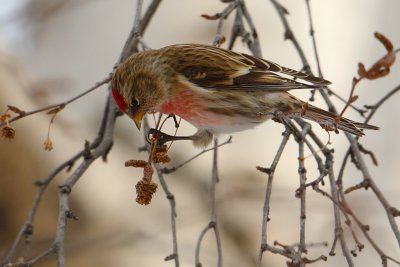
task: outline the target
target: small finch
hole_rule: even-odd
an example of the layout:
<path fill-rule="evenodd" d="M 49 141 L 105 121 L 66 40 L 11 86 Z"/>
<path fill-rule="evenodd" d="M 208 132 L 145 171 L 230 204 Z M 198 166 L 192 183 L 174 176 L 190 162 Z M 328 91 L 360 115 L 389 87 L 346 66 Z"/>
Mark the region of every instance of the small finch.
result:
<path fill-rule="evenodd" d="M 288 91 L 294 89 L 319 89 L 329 84 L 326 80 L 284 67 L 272 62 L 253 56 L 206 45 L 194 44 L 179 44 L 165 47 L 157 50 L 150 50 L 134 54 L 128 58 L 116 69 L 112 79 L 112 94 L 119 109 L 133 119 L 138 129 L 140 129 L 143 116 L 147 113 L 157 112 L 177 115 L 198 128 L 198 132 L 189 138 L 198 146 L 207 146 L 212 140 L 214 134 L 236 132 L 254 127 L 272 118 L 286 117 L 291 118 L 299 117 L 317 122 L 325 129 L 330 131 L 339 129 L 361 137 L 364 133 L 359 129 L 378 129 L 378 127 L 353 121 L 345 118 L 340 118 L 335 114 L 313 106 L 291 95 Z"/>

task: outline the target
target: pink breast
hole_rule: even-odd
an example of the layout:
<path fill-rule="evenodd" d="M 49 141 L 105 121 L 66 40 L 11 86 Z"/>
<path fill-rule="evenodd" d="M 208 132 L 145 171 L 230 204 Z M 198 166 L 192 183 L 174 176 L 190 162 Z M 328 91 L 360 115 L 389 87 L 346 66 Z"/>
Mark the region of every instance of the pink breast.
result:
<path fill-rule="evenodd" d="M 190 121 L 197 116 L 199 109 L 199 101 L 197 101 L 192 92 L 188 90 L 179 93 L 172 97 L 166 102 L 162 105 L 159 111 L 165 114 L 174 114 L 181 117 L 186 120 Z"/>
<path fill-rule="evenodd" d="M 163 104 L 159 110 L 159 112 L 166 114 L 174 114 L 182 118 L 198 128 L 206 128 L 206 129 L 219 127 L 220 125 L 225 123 L 226 116 L 221 116 L 207 111 L 206 107 L 207 105 L 204 99 L 200 96 L 193 92 L 189 90 L 183 90 L 182 92 L 176 95 L 168 101 Z"/>

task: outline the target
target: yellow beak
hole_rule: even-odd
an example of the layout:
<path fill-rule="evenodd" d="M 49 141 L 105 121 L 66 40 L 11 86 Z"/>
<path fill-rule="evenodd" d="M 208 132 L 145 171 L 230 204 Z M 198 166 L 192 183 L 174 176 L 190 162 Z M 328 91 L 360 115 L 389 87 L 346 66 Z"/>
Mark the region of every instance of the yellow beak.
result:
<path fill-rule="evenodd" d="M 139 130 L 140 130 L 143 117 L 145 114 L 145 113 L 141 111 L 137 111 L 133 116 L 132 119 L 134 120 L 135 124 Z"/>

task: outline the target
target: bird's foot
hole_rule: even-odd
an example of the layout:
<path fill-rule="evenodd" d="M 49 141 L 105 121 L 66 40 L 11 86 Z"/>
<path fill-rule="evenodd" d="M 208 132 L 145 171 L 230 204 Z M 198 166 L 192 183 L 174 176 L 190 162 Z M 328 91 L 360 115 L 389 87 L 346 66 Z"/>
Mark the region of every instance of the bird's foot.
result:
<path fill-rule="evenodd" d="M 174 136 L 166 134 L 159 130 L 152 128 L 151 128 L 148 133 L 147 136 L 147 141 L 150 143 L 153 137 L 157 139 L 157 146 L 161 146 L 168 142 L 176 141 L 181 140 L 193 140 L 193 136 Z"/>

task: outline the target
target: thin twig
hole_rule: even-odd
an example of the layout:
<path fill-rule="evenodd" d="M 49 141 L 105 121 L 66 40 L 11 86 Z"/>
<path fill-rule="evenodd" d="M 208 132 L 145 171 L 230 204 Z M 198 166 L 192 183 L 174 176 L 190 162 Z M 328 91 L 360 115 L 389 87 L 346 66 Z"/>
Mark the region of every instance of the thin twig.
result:
<path fill-rule="evenodd" d="M 66 101 L 56 104 L 51 105 L 31 111 L 21 113 L 16 116 L 9 119 L 8 122 L 10 123 L 28 116 L 42 112 L 51 110 L 57 108 L 63 109 L 64 107 L 82 97 L 100 87 L 103 85 L 108 83 L 111 79 L 111 75 L 108 76 L 108 77 L 97 83 L 96 84 L 85 91 L 77 95 Z M 7 123 L 1 122 L 0 123 L 0 127 L 4 126 Z"/>
<path fill-rule="evenodd" d="M 172 242 L 173 252 L 165 258 L 166 261 L 170 260 L 174 260 L 175 264 L 175 267 L 179 267 L 180 266 L 179 259 L 178 247 L 177 234 L 176 219 L 177 215 L 176 206 L 175 196 L 173 195 L 169 189 L 167 184 L 164 178 L 164 174 L 162 173 L 161 168 L 158 164 L 155 164 L 157 173 L 161 186 L 163 189 L 169 202 L 171 211 L 170 215 L 171 221 L 171 226 Z"/>
<path fill-rule="evenodd" d="M 359 149 L 358 142 L 353 137 L 346 133 L 347 138 L 350 142 L 351 148 L 358 163 L 360 167 L 360 171 L 362 172 L 364 180 L 366 181 L 383 207 L 386 213 L 390 225 L 395 237 L 396 237 L 399 247 L 400 245 L 400 231 L 392 211 L 392 207 L 383 194 L 374 181 L 368 169 Z"/>
<path fill-rule="evenodd" d="M 15 257 L 16 250 L 18 246 L 24 237 L 30 240 L 33 233 L 34 228 L 33 223 L 35 217 L 40 203 L 41 203 L 42 197 L 48 186 L 59 173 L 63 170 L 70 167 L 77 160 L 83 155 L 83 150 L 59 166 L 48 175 L 48 177 L 41 181 L 37 181 L 36 184 L 40 187 L 36 194 L 33 201 L 32 200 L 32 205 L 26 220 L 25 220 L 24 224 L 17 235 L 7 254 L 3 260 L 1 261 L 0 266 L 2 266 L 9 262 L 13 261 Z"/>
<path fill-rule="evenodd" d="M 169 168 L 162 168 L 162 172 L 165 174 L 169 174 L 176 171 L 177 170 L 185 165 L 189 163 L 195 159 L 206 153 L 215 149 L 215 147 L 210 147 L 212 148 L 205 149 L 200 152 L 192 157 L 177 165 L 173 167 Z M 232 136 L 230 136 L 225 142 L 218 144 L 218 147 L 221 147 L 232 142 Z"/>
<path fill-rule="evenodd" d="M 115 108 L 115 103 L 109 94 L 108 98 L 110 103 L 109 106 L 112 107 L 108 111 L 107 117 L 109 118 L 104 135 L 106 137 L 101 145 L 92 151 L 90 157 L 85 157 L 85 159 L 72 175 L 67 180 L 60 188 L 59 194 L 60 206 L 56 235 L 54 245 L 56 247 L 57 261 L 58 267 L 65 267 L 64 243 L 65 235 L 65 230 L 69 212 L 68 200 L 70 191 L 72 187 L 96 158 L 104 154 L 103 150 L 108 152 L 112 143 L 113 133 L 116 115 Z M 136 33 L 135 32 L 140 26 L 134 24 L 129 36 L 133 38 L 128 38 L 120 57 L 119 62 L 123 61 L 132 51 L 137 50 L 136 46 L 132 48 L 131 44 L 136 40 Z M 158 5 L 159 1 L 154 0 L 150 5 L 145 16 L 148 14 L 153 15 Z M 140 13 L 135 15 L 140 17 Z M 141 31 L 145 30 L 142 26 Z M 151 12 L 150 8 L 155 10 Z M 145 19 L 141 19 L 140 23 L 144 20 Z M 139 21 L 138 19 L 133 22 Z M 157 5 L 151 5 L 155 3 Z"/>
<path fill-rule="evenodd" d="M 222 267 L 222 247 L 221 242 L 217 220 L 216 209 L 216 186 L 219 181 L 218 172 L 218 150 L 219 146 L 218 143 L 218 139 L 214 139 L 213 155 L 213 159 L 211 180 L 210 193 L 210 204 L 211 208 L 210 221 L 202 231 L 200 234 L 196 244 L 195 257 L 195 267 L 201 267 L 200 258 L 200 250 L 202 241 L 204 237 L 208 230 L 213 229 L 216 241 L 217 253 L 217 266 Z"/>
<path fill-rule="evenodd" d="M 302 133 L 303 138 L 298 141 L 299 149 L 299 159 L 298 157 L 299 165 L 298 172 L 300 180 L 300 188 L 303 188 L 298 196 L 300 199 L 300 234 L 299 238 L 300 240 L 297 253 L 300 260 L 302 253 L 307 253 L 305 238 L 306 214 L 306 187 L 304 187 L 306 183 L 306 172 L 307 172 L 304 161 L 305 161 L 304 154 L 304 139 L 307 134 L 307 128 L 304 132 L 304 129 Z"/>
<path fill-rule="evenodd" d="M 394 95 L 400 91 L 400 85 L 399 85 L 390 91 L 385 95 L 375 104 L 369 107 L 371 110 L 371 111 L 368 115 L 365 120 L 365 123 L 368 123 L 375 114 L 380 107 L 389 99 Z"/>
<path fill-rule="evenodd" d="M 162 188 L 169 202 L 170 206 L 171 234 L 172 232 L 172 253 L 165 257 L 165 261 L 174 260 L 175 267 L 180 267 L 178 248 L 177 234 L 176 219 L 177 215 L 176 206 L 176 202 L 175 197 L 169 189 L 168 185 L 164 177 L 163 169 L 160 164 L 153 164 L 155 169 Z M 143 126 L 144 142 L 145 142 L 148 154 L 150 155 L 151 152 L 150 147 L 147 142 L 147 133 L 150 128 L 147 116 L 144 119 Z M 162 117 L 160 113 L 157 122 L 157 128 Z"/>
<path fill-rule="evenodd" d="M 38 255 L 30 260 L 28 260 L 23 264 L 26 266 L 31 266 L 39 262 L 40 260 L 45 258 L 55 253 L 55 248 L 56 247 L 52 246 L 42 253 Z"/>
<path fill-rule="evenodd" d="M 246 37 L 246 32 L 243 21 L 243 13 L 241 8 L 237 8 L 235 16 L 233 25 L 231 30 L 231 34 L 229 39 L 228 50 L 232 50 L 235 43 L 238 37 L 241 36 L 244 40 Z"/>
<path fill-rule="evenodd" d="M 376 243 L 369 234 L 369 232 L 368 234 L 369 228 L 366 224 L 365 226 L 356 215 L 354 211 L 352 210 L 349 214 L 356 223 L 368 241 L 381 258 L 382 259 L 386 258 L 390 260 L 399 265 L 400 265 L 400 261 L 397 260 L 387 255 L 383 251 Z M 343 205 L 347 206 L 348 209 L 350 209 L 349 205 L 344 197 L 344 195 L 341 195 Z"/>
<path fill-rule="evenodd" d="M 219 19 L 217 27 L 217 32 L 214 38 L 213 43 L 214 46 L 218 46 L 224 42 L 225 40 L 225 38 L 223 34 L 222 33 L 222 29 L 224 22 L 229 15 L 238 5 L 238 0 L 236 0 L 229 4 L 222 12 L 214 16 L 219 17 Z"/>
<path fill-rule="evenodd" d="M 345 134 L 350 143 L 353 155 L 359 165 L 364 178 L 367 182 L 372 184 L 371 188 L 386 210 L 389 221 L 393 231 L 400 245 L 400 235 L 397 224 L 396 225 L 391 207 L 373 181 L 366 166 L 356 141 L 357 139 L 349 134 Z M 303 52 L 291 30 L 285 15 L 287 11 L 284 7 L 275 0 L 271 0 L 278 12 L 280 16 L 285 29 L 285 37 L 290 39 L 295 46 L 303 63 L 305 69 L 307 70 L 308 65 Z M 335 236 L 334 245 L 338 239 L 341 244 L 343 253 L 350 267 L 354 265 L 352 261 L 351 256 L 343 237 L 338 208 L 334 204 L 335 224 Z M 334 176 L 331 166 L 329 169 L 329 178 L 331 182 L 332 197 L 334 198 L 335 202 L 338 202 L 338 198 L 339 196 L 337 187 L 334 182 Z M 331 112 L 337 113 L 337 111 L 326 92 L 323 90 L 319 90 L 319 91 L 327 104 Z M 333 253 L 334 246 L 333 244 L 332 253 Z M 352 90 L 354 90 L 354 85 Z"/>
<path fill-rule="evenodd" d="M 40 188 L 37 193 L 28 217 L 12 245 L 6 257 L 2 260 L 1 265 L 2 266 L 13 261 L 17 247 L 24 235 L 32 235 L 26 231 L 34 228 L 32 223 L 43 194 L 49 184 L 59 172 L 68 167 L 70 169 L 76 160 L 83 157 L 83 161 L 74 171 L 60 187 L 59 194 L 59 212 L 55 239 L 53 245 L 48 250 L 29 261 L 29 264 L 33 264 L 37 261 L 49 255 L 54 251 L 57 256 L 57 265 L 60 267 L 65 267 L 65 254 L 64 249 L 65 231 L 68 219 L 77 219 L 70 209 L 68 204 L 70 191 L 74 185 L 97 158 L 101 157 L 105 159 L 112 146 L 115 121 L 118 114 L 115 103 L 109 93 L 104 113 L 104 116 L 97 136 L 92 144 L 87 144 L 83 150 L 54 170 L 44 181 L 40 183 Z M 32 112 L 32 114 L 54 108 L 61 107 L 72 102 L 100 86 L 110 81 L 110 76 L 83 93 L 65 102 L 51 106 Z M 141 21 L 145 22 L 146 27 L 154 12 L 160 2 L 155 0 L 150 5 L 145 15 Z M 135 46 L 126 44 L 119 61 L 124 60 L 132 51 L 137 50 Z M 133 38 L 128 38 L 127 43 L 131 43 L 136 40 Z M 135 36 L 132 30 L 130 36 Z M 146 28 L 142 26 L 142 32 Z M 132 28 L 136 30 L 136 25 Z"/>
<path fill-rule="evenodd" d="M 335 252 L 335 245 L 338 240 L 339 240 L 342 250 L 342 252 L 344 256 L 347 261 L 349 267 L 353 267 L 354 263 L 352 259 L 351 254 L 349 250 L 346 242 L 344 238 L 342 225 L 341 224 L 341 218 L 339 208 L 335 203 L 339 203 L 339 194 L 337 186 L 335 184 L 335 175 L 334 177 L 332 162 L 330 161 L 328 166 L 327 167 L 329 171 L 328 177 L 329 177 L 330 184 L 331 188 L 331 194 L 333 201 L 334 202 L 333 207 L 335 222 L 334 240 L 333 243 L 331 250 L 329 254 L 334 256 Z"/>
<path fill-rule="evenodd" d="M 104 137 L 100 144 L 95 148 L 84 153 L 84 160 L 66 180 L 60 187 L 59 192 L 59 213 L 54 244 L 56 251 L 57 259 L 57 263 L 59 267 L 65 266 L 65 257 L 64 248 L 65 232 L 68 219 L 74 218 L 69 208 L 69 195 L 73 187 L 85 172 L 97 158 L 102 157 L 110 151 L 113 141 L 113 136 L 115 121 L 117 116 L 115 104 L 110 94 L 108 100 L 105 116 L 107 116 L 107 123 L 105 127 Z"/>
<path fill-rule="evenodd" d="M 257 31 L 252 19 L 250 13 L 249 13 L 244 0 L 240 0 L 240 9 L 242 14 L 246 20 L 250 28 L 251 34 L 250 33 L 251 38 L 247 38 L 245 41 L 253 55 L 257 56 L 258 57 L 262 57 L 262 52 L 259 40 Z M 245 39 L 244 35 L 243 38 Z"/>
<path fill-rule="evenodd" d="M 217 266 L 222 267 L 223 258 L 222 255 L 222 248 L 220 235 L 217 221 L 216 208 L 216 186 L 219 181 L 218 168 L 218 139 L 214 139 L 214 147 L 215 147 L 213 155 L 212 177 L 212 179 L 210 191 L 211 207 L 211 221 L 215 222 L 214 228 L 213 226 L 216 241 L 218 259 L 218 263 Z"/>
<path fill-rule="evenodd" d="M 142 17 L 140 13 L 136 13 L 134 21 L 140 21 L 139 25 L 134 24 L 130 33 L 126 41 L 118 62 L 121 62 L 132 54 L 138 51 L 137 46 L 140 42 L 140 39 L 143 35 L 148 27 L 150 21 L 157 10 L 162 0 L 153 0 L 148 7 L 146 11 Z M 137 4 L 136 11 L 142 7 L 142 2 L 145 0 L 138 0 Z M 117 66 L 119 64 L 119 63 L 115 65 Z"/>
<path fill-rule="evenodd" d="M 322 143 L 313 131 L 312 128 L 311 124 L 302 119 L 298 118 L 295 119 L 295 120 L 297 124 L 301 126 L 302 130 L 307 132 L 307 136 L 314 141 L 317 145 L 319 150 L 317 152 L 314 148 L 314 147 L 306 136 L 305 135 L 303 139 L 305 143 L 309 149 L 312 155 L 317 163 L 319 172 L 320 172 L 320 180 L 327 175 L 327 171 L 323 163 L 323 161 L 318 152 L 327 150 L 327 146 L 322 144 Z"/>
<path fill-rule="evenodd" d="M 302 62 L 304 71 L 308 73 L 309 71 L 310 73 L 310 66 L 306 57 L 302 49 L 293 32 L 290 27 L 286 17 L 287 13 L 288 15 L 287 9 L 280 4 L 277 0 L 271 0 L 272 3 L 276 9 L 280 17 L 283 24 L 285 30 L 284 35 L 285 40 L 288 39 L 292 42 L 296 49 Z"/>
<path fill-rule="evenodd" d="M 314 56 L 316 61 L 318 72 L 318 77 L 324 78 L 323 77 L 322 70 L 321 68 L 318 50 L 317 48 L 317 44 L 315 36 L 315 31 L 314 29 L 312 16 L 311 11 L 310 0 L 306 0 L 307 11 L 309 22 L 310 29 L 309 30 L 310 35 L 312 40 L 314 52 Z"/>
<path fill-rule="evenodd" d="M 273 253 L 277 252 L 267 244 L 267 224 L 269 220 L 270 202 L 272 190 L 272 186 L 274 175 L 275 170 L 285 147 L 289 139 L 291 132 L 288 127 L 286 129 L 283 138 L 272 163 L 269 168 L 256 167 L 257 169 L 267 174 L 268 178 L 265 196 L 264 201 L 263 214 L 262 221 L 261 242 L 257 260 L 256 262 L 256 266 L 259 267 L 261 266 L 263 253 L 267 250 Z"/>
<path fill-rule="evenodd" d="M 349 101 L 343 97 L 328 87 L 326 89 L 329 95 L 333 95 L 334 96 L 338 99 L 343 103 L 347 103 Z M 351 108 L 356 111 L 360 114 L 360 116 L 364 117 L 364 114 L 368 111 L 365 109 L 360 108 L 356 107 L 352 102 L 349 106 Z M 315 90 L 314 91 L 315 93 Z"/>

